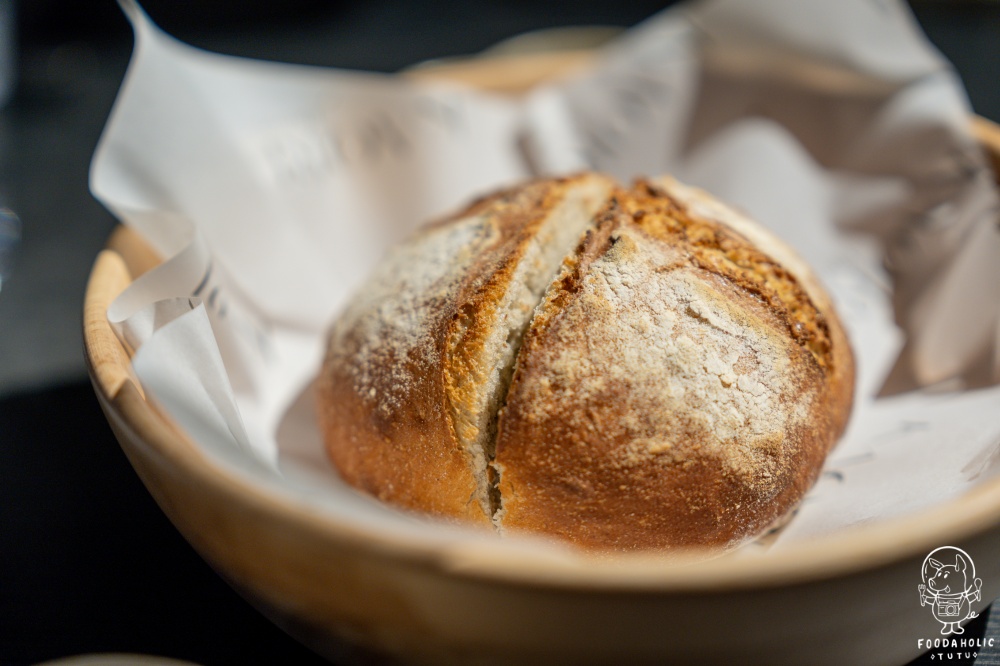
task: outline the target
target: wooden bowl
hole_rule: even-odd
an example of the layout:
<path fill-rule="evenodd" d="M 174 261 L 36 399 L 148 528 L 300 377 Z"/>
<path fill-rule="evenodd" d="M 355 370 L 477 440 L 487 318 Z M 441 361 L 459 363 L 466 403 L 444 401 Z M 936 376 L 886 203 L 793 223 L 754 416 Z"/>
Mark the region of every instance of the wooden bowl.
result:
<path fill-rule="evenodd" d="M 98 399 L 126 455 L 158 504 L 203 557 L 264 612 L 319 651 L 342 651 L 343 642 L 404 661 L 435 664 L 742 663 L 880 664 L 903 663 L 919 655 L 917 639 L 939 637 L 940 624 L 920 604 L 917 591 L 923 560 L 930 550 L 946 545 L 992 556 L 977 559 L 983 585 L 981 611 L 1000 591 L 1000 477 L 932 510 L 792 545 L 763 557 L 733 557 L 697 562 L 634 558 L 621 562 L 494 553 L 489 547 L 440 548 L 343 524 L 309 505 L 261 487 L 215 462 L 147 401 L 130 368 L 130 358 L 107 324 L 107 306 L 129 283 L 160 261 L 134 232 L 119 227 L 97 259 L 85 294 L 84 331 L 87 359 Z M 547 67 L 523 68 L 507 77 L 489 76 L 508 90 L 522 88 L 547 75 L 584 62 L 587 54 L 558 54 Z M 1000 127 L 976 118 L 972 126 L 996 165 L 1000 165 Z"/>

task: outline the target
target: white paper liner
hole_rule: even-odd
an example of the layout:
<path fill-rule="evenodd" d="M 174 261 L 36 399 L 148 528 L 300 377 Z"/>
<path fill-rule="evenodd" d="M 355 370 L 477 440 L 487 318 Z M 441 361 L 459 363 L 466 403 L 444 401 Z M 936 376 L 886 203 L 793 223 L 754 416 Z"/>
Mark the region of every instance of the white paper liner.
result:
<path fill-rule="evenodd" d="M 595 168 L 623 178 L 670 172 L 743 209 L 795 246 L 826 283 L 848 328 L 858 362 L 857 399 L 848 432 L 829 459 L 822 478 L 771 547 L 857 525 L 909 514 L 957 496 L 1000 470 L 1000 387 L 968 389 L 997 380 L 1000 238 L 996 226 L 997 196 L 982 156 L 967 129 L 969 110 L 956 75 L 923 39 L 902 3 L 709 0 L 664 11 L 608 46 L 593 71 L 540 88 L 522 99 L 502 98 L 454 86 L 415 83 L 398 77 L 257 62 L 201 52 L 162 34 L 131 1 L 122 3 L 136 31 L 136 52 L 92 165 L 91 190 L 120 220 L 136 229 L 169 260 L 134 283 L 109 309 L 109 319 L 132 350 L 134 370 L 149 395 L 219 463 L 343 522 L 423 540 L 481 540 L 479 534 L 402 514 L 348 488 L 326 461 L 314 421 L 309 386 L 320 362 L 324 328 L 387 247 L 422 222 L 492 188 L 541 172 Z M 949 378 L 965 379 L 963 386 L 901 391 Z M 507 539 L 497 548 L 521 548 L 521 539 Z M 905 346 L 894 312 L 909 334 Z"/>

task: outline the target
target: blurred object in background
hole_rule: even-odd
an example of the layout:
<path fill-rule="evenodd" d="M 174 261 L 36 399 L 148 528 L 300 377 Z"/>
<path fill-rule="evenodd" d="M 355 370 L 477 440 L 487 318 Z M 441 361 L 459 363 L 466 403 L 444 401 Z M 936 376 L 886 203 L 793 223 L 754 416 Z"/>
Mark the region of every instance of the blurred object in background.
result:
<path fill-rule="evenodd" d="M 20 240 L 21 226 L 20 221 L 15 213 L 7 208 L 0 208 L 0 289 L 2 289 L 4 281 L 10 273 L 13 263 L 14 255 Z"/>
<path fill-rule="evenodd" d="M 0 0 L 0 109 L 6 105 L 14 91 L 17 80 L 17 64 L 18 44 L 16 24 L 16 5 L 15 0 Z"/>
<path fill-rule="evenodd" d="M 18 57 L 15 0 L 0 0 L 0 109 L 6 107 L 14 92 L 18 74 Z M 8 208 L 7 193 L 0 189 L 0 290 L 10 273 L 15 252 L 20 240 L 21 224 L 16 214 Z M 8 152 L 10 148 L 9 142 L 0 140 L 0 152 Z"/>

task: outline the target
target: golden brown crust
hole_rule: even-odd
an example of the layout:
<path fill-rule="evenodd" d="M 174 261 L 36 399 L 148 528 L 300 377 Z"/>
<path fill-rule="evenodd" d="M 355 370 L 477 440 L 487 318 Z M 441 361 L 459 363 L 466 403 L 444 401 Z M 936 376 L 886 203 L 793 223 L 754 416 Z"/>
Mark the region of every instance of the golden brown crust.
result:
<path fill-rule="evenodd" d="M 436 364 L 443 354 L 443 332 L 456 310 L 453 296 L 462 279 L 447 270 L 438 275 L 396 276 L 387 271 L 376 279 L 374 308 L 353 303 L 332 330 L 317 388 L 319 418 L 328 454 L 343 478 L 355 487 L 404 508 L 486 524 L 487 520 L 474 500 L 475 486 L 462 451 L 457 447 L 445 405 L 443 376 Z M 447 246 L 452 249 L 465 242 L 476 247 L 493 242 L 490 225 L 483 223 L 474 230 L 456 236 Z M 429 292 L 399 303 L 390 303 L 388 314 L 378 312 L 378 307 L 391 298 L 394 289 L 402 289 L 418 281 Z M 454 257 L 458 268 L 471 261 L 469 255 Z M 420 331 L 404 330 L 418 326 Z"/>
<path fill-rule="evenodd" d="M 536 181 L 480 199 L 461 212 L 426 228 L 385 261 L 379 271 L 332 328 L 318 387 L 320 423 L 329 456 L 347 482 L 388 502 L 431 514 L 489 524 L 492 512 L 482 484 L 475 479 L 477 463 L 467 441 L 475 424 L 458 418 L 474 407 L 477 391 L 494 370 L 483 365 L 480 353 L 491 328 L 497 325 L 497 306 L 511 286 L 519 262 L 541 231 L 542 223 L 574 187 L 603 179 L 592 175 L 553 180 Z M 478 465 L 486 471 L 486 459 Z"/>
<path fill-rule="evenodd" d="M 853 361 L 846 337 L 826 294 L 795 254 L 767 232 L 702 193 L 665 177 L 616 191 L 600 215 L 593 213 L 612 185 L 603 176 L 583 175 L 568 179 L 531 182 L 479 200 L 462 213 L 429 227 L 397 253 L 333 328 L 320 382 L 321 420 L 329 454 L 347 481 L 381 498 L 407 508 L 481 524 L 492 522 L 503 532 L 530 531 L 554 535 L 591 548 L 622 550 L 733 546 L 760 532 L 795 506 L 815 480 L 825 457 L 845 426 L 853 394 Z M 553 237 L 555 210 L 573 219 L 593 222 L 554 280 L 546 263 L 567 253 L 566 235 Z M 566 212 L 570 194 L 585 202 Z"/>
<path fill-rule="evenodd" d="M 831 364 L 827 368 L 827 383 L 830 393 L 829 405 L 834 442 L 841 436 L 847 424 L 853 402 L 855 378 L 854 357 L 848 338 L 830 297 L 810 268 L 795 251 L 767 229 L 735 211 L 705 192 L 683 184 L 667 175 L 652 180 L 654 185 L 676 199 L 687 209 L 689 216 L 698 217 L 722 224 L 738 234 L 785 269 L 804 292 L 825 323 L 829 347 L 828 358 Z"/>
<path fill-rule="evenodd" d="M 734 230 L 716 221 L 689 214 L 688 208 L 670 194 L 669 190 L 646 180 L 641 180 L 619 203 L 635 224 L 651 235 L 684 249 L 693 264 L 726 278 L 766 302 L 769 308 L 784 321 L 789 334 L 810 351 L 821 367 L 825 367 L 833 361 L 828 323 L 790 271 L 756 247 Z"/>
<path fill-rule="evenodd" d="M 826 455 L 843 429 L 851 398 L 853 370 L 843 333 L 832 310 L 819 312 L 795 276 L 775 268 L 775 262 L 719 221 L 696 216 L 667 192 L 641 182 L 634 190 L 620 192 L 541 305 L 523 345 L 500 423 L 495 464 L 499 469 L 504 529 L 551 533 L 589 548 L 622 550 L 733 546 L 757 534 L 794 507 L 817 477 Z M 719 261 L 716 252 L 738 257 L 740 262 Z"/>

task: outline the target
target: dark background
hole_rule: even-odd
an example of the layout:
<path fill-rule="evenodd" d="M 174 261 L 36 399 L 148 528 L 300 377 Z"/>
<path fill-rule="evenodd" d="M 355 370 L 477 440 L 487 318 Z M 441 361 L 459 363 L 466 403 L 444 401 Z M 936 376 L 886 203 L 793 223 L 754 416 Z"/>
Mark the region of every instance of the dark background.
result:
<path fill-rule="evenodd" d="M 28 0 L 15 4 L 17 80 L 14 96 L 0 114 L 0 204 L 12 207 L 23 220 L 23 239 L 11 277 L 0 288 L 0 664 L 28 664 L 82 653 L 133 652 L 169 656 L 202 664 L 322 663 L 241 601 L 193 552 L 161 514 L 128 465 L 99 410 L 86 377 L 80 329 L 83 290 L 90 265 L 116 221 L 90 197 L 86 184 L 89 161 L 125 70 L 131 47 L 131 31 L 113 0 Z M 183 41 L 225 53 L 299 63 L 393 72 L 422 60 L 474 53 L 520 32 L 562 25 L 632 25 L 659 10 L 664 3 L 630 0 L 414 2 L 188 1 L 159 0 L 142 3 L 156 22 Z M 914 1 L 910 5 L 930 38 L 954 64 L 966 83 L 975 112 L 1000 121 L 1000 2 Z M 965 636 L 982 635 L 984 617 Z"/>

